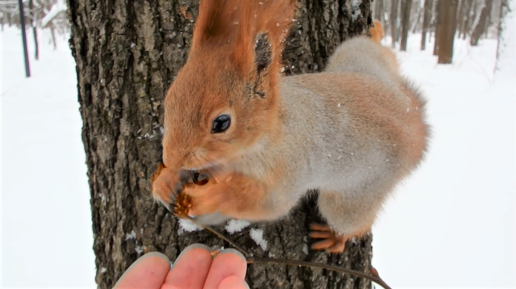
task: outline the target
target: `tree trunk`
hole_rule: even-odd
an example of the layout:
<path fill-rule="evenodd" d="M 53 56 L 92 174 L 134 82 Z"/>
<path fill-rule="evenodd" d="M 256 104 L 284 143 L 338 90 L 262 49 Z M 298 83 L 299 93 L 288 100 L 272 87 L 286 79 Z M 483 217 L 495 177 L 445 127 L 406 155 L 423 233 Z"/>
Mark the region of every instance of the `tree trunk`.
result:
<path fill-rule="evenodd" d="M 78 96 L 83 124 L 82 136 L 86 152 L 90 190 L 97 274 L 96 279 L 99 288 L 111 288 L 126 269 L 142 254 L 153 251 L 163 252 L 173 261 L 188 244 L 200 242 L 211 246 L 230 246 L 207 231 L 183 232 L 179 223 L 162 205 L 158 205 L 151 196 L 149 180 L 161 158 L 161 141 L 163 122 L 163 100 L 166 92 L 178 71 L 185 62 L 191 42 L 192 30 L 197 15 L 198 1 L 192 0 L 122 1 L 68 0 L 71 34 L 70 45 L 77 65 L 78 85 Z M 371 21 L 371 0 L 363 0 L 359 6 L 353 6 L 351 1 L 324 0 L 318 1 L 301 0 L 283 55 L 287 68 L 284 73 L 293 74 L 321 71 L 337 45 L 352 36 L 365 33 Z M 368 273 L 371 265 L 371 234 L 348 243 L 344 254 L 332 255 L 308 250 L 311 241 L 307 238 L 308 224 L 320 221 L 313 197 L 307 198 L 288 217 L 276 222 L 254 224 L 241 232 L 229 237 L 254 255 L 334 264 Z M 370 288 L 371 283 L 360 278 L 324 270 L 282 265 L 248 265 L 247 281 L 251 288 Z M 249 236 L 250 227 L 263 229 L 267 247 L 264 251 Z M 222 226 L 215 228 L 228 235 Z"/>
<path fill-rule="evenodd" d="M 402 51 L 406 51 L 410 21 L 410 17 L 411 11 L 412 0 L 402 0 L 401 13 L 401 26 L 402 32 L 401 37 L 400 50 Z"/>
<path fill-rule="evenodd" d="M 392 43 L 392 47 L 395 48 L 396 46 L 396 42 L 398 38 L 398 24 L 397 26 L 398 20 L 398 4 L 400 0 L 391 0 L 391 4 L 390 23 L 391 31 Z"/>
<path fill-rule="evenodd" d="M 458 0 L 448 0 L 442 4 L 440 13 L 442 13 L 442 22 L 441 29 L 439 33 L 438 63 L 443 64 L 448 64 L 452 63 L 453 55 L 453 47 L 455 35 L 456 27 L 456 18 L 458 6 Z"/>
<path fill-rule="evenodd" d="M 491 14 L 492 6 L 491 4 L 491 8 L 487 18 L 485 26 L 482 34 L 484 39 L 488 38 L 489 36 L 489 29 L 491 25 Z"/>
<path fill-rule="evenodd" d="M 459 12 L 459 21 L 458 19 L 459 28 L 458 26 L 459 37 L 465 37 L 465 36 L 468 32 L 468 28 L 469 18 L 471 14 L 471 10 L 473 2 L 472 0 L 462 0 L 461 2 L 461 6 Z"/>
<path fill-rule="evenodd" d="M 493 1 L 494 0 L 485 0 L 485 4 L 481 11 L 478 22 L 476 24 L 471 35 L 470 44 L 473 46 L 477 46 L 480 37 L 484 32 L 486 28 L 487 24 L 488 18 L 491 12 Z"/>
<path fill-rule="evenodd" d="M 373 18 L 382 22 L 381 16 L 383 12 L 383 0 L 375 0 L 374 10 L 373 12 L 374 16 Z"/>
<path fill-rule="evenodd" d="M 376 0 L 378 4 L 378 18 L 375 19 L 379 20 L 384 26 L 384 33 L 386 34 L 388 30 L 388 23 L 386 23 L 385 18 L 386 20 L 385 13 L 385 6 L 384 1 L 386 0 Z"/>
<path fill-rule="evenodd" d="M 472 1 L 471 8 L 470 10 L 467 18 L 466 21 L 465 33 L 463 35 L 463 39 L 467 38 L 466 37 L 466 36 L 471 35 L 472 30 L 472 26 L 476 17 L 477 3 L 477 1 L 471 0 Z"/>
<path fill-rule="evenodd" d="M 34 41 L 35 49 L 35 59 L 38 60 L 39 60 L 39 46 L 37 32 L 37 28 L 34 19 L 36 18 L 34 14 L 33 17 L 31 19 L 31 24 L 33 32 Z M 29 0 L 29 7 L 32 13 L 34 11 L 34 7 L 33 0 Z"/>
<path fill-rule="evenodd" d="M 457 17 L 457 27 L 458 35 L 460 38 L 460 34 L 462 30 L 462 20 L 464 8 L 466 0 L 459 0 L 459 5 Z"/>
<path fill-rule="evenodd" d="M 442 26 L 443 10 L 442 6 L 445 6 L 445 1 L 448 1 L 446 0 L 437 0 L 436 3 L 435 8 L 435 12 L 436 18 L 435 25 L 434 48 L 433 55 L 436 56 L 438 55 L 439 48 L 440 34 Z"/>
<path fill-rule="evenodd" d="M 51 35 L 52 37 L 52 41 L 54 49 L 55 50 L 57 50 L 57 41 L 56 37 L 55 32 L 54 24 L 50 24 Z"/>
<path fill-rule="evenodd" d="M 433 0 L 425 0 L 424 5 L 424 10 L 422 30 L 421 46 L 421 50 L 425 50 L 426 49 L 427 33 L 429 29 L 432 12 Z"/>
<path fill-rule="evenodd" d="M 498 41 L 496 63 L 496 76 L 505 75 L 513 79 L 516 74 L 516 59 L 514 56 L 514 50 L 516 47 L 516 13 L 514 3 L 511 8 L 510 5 L 509 0 L 502 0 L 500 7 L 500 16 L 498 30 Z"/>
<path fill-rule="evenodd" d="M 420 31 L 421 18 L 423 13 L 423 9 L 419 7 L 419 3 L 415 3 L 417 4 L 416 7 L 413 8 L 413 10 L 415 10 L 413 14 L 416 14 L 417 16 L 412 22 L 410 31 L 411 30 L 414 34 L 419 31 Z"/>

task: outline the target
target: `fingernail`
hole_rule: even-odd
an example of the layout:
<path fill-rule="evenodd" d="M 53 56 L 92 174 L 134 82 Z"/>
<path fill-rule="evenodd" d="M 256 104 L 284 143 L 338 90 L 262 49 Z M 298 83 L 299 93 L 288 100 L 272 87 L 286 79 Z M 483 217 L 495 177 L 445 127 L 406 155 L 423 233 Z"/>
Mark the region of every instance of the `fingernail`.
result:
<path fill-rule="evenodd" d="M 151 257 L 156 257 L 160 258 L 164 260 L 169 264 L 171 264 L 170 261 L 167 256 L 159 252 L 151 252 L 144 254 L 144 255 L 136 260 L 123 274 L 119 279 L 113 288 L 116 288 L 117 286 L 133 268 L 141 262 L 141 261 Z"/>
<path fill-rule="evenodd" d="M 174 263 L 178 262 L 179 259 L 187 252 L 193 249 L 201 248 L 207 250 L 205 251 L 211 252 L 211 251 L 208 246 L 207 246 L 203 244 L 196 243 L 188 246 L 184 249 L 176 259 Z"/>
<path fill-rule="evenodd" d="M 245 263 L 247 263 L 247 260 L 243 254 L 239 251 L 235 249 L 231 248 L 230 248 L 222 251 L 218 254 L 215 256 L 215 258 L 221 255 L 222 254 L 234 254 L 240 257 L 244 262 Z"/>
<path fill-rule="evenodd" d="M 168 262 L 170 262 L 169 258 L 165 255 L 163 253 L 157 252 L 150 252 L 143 255 L 143 256 L 138 259 L 138 261 L 154 256 L 158 257 Z"/>

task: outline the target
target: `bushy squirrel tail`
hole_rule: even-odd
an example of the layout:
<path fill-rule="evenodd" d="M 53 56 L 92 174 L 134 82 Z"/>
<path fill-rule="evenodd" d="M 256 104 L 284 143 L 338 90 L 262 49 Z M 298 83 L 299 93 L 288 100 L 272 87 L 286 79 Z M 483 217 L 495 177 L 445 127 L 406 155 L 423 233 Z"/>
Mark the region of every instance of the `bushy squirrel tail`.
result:
<path fill-rule="evenodd" d="M 380 21 L 376 20 L 374 21 L 374 25 L 369 28 L 369 32 L 371 36 L 372 39 L 377 42 L 380 43 L 384 36 L 384 31 Z"/>

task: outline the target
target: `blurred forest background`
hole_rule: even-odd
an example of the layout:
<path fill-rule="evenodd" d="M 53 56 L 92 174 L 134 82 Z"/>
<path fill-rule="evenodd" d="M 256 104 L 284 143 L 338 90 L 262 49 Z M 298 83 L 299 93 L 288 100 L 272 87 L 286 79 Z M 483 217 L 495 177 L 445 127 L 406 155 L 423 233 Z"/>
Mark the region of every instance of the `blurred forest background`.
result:
<path fill-rule="evenodd" d="M 503 28 L 500 21 L 509 10 L 508 0 L 373 0 L 373 17 L 383 24 L 386 36 L 390 39 L 392 47 L 402 51 L 406 51 L 408 37 L 421 37 L 421 50 L 433 49 L 434 55 L 438 56 L 438 63 L 451 63 L 453 59 L 453 44 L 455 37 L 469 39 L 472 46 L 476 46 L 482 39 L 499 37 Z M 53 37 L 52 45 L 56 46 L 55 34 L 67 34 L 69 30 L 66 15 L 66 5 L 64 0 L 0 0 L 0 20 L 2 32 L 5 26 L 20 26 L 20 11 L 18 3 L 23 2 L 25 25 L 31 28 L 34 39 L 36 59 L 38 58 L 38 29 L 50 29 Z M 427 47 L 432 38 L 436 39 L 432 47 Z M 361 1 L 353 0 L 353 5 L 359 5 Z"/>
<path fill-rule="evenodd" d="M 389 203 L 374 230 L 374 265 L 393 288 L 422 286 L 435 287 L 512 287 L 516 286 L 515 228 L 515 131 L 516 68 L 515 21 L 514 12 L 516 0 L 373 0 L 373 18 L 381 22 L 385 30 L 383 44 L 395 48 L 400 64 L 400 70 L 420 85 L 428 100 L 428 114 L 432 129 L 431 149 L 425 163 L 397 193 L 400 197 Z M 95 266 L 94 243 L 85 151 L 81 136 L 83 121 L 79 112 L 76 67 L 68 42 L 70 35 L 66 0 L 0 0 L 0 61 L 2 68 L 0 95 L 0 135 L 3 152 L 0 156 L 2 167 L 2 221 L 0 230 L 3 234 L 2 267 L 5 287 L 80 287 L 97 288 L 95 282 L 114 271 L 114 267 Z M 140 228 L 135 226 L 119 232 L 118 245 L 131 254 L 141 256 L 145 247 Z M 23 17 L 33 76 L 25 79 L 20 31 L 21 23 L 19 3 L 23 3 Z M 338 0 L 339 5 L 353 5 L 355 12 L 363 0 Z M 154 0 L 125 1 L 123 5 L 154 4 Z M 125 49 L 130 53 L 139 53 L 140 47 L 131 42 Z M 302 2 L 313 1 L 319 9 L 330 9 L 320 0 L 296 0 Z M 91 198 L 113 202 L 115 197 L 99 194 Z M 138 131 L 137 135 L 145 140 L 156 135 Z"/>
<path fill-rule="evenodd" d="M 47 29 L 51 30 L 52 40 L 50 44 L 57 48 L 58 42 L 56 38 L 60 35 L 64 35 L 68 36 L 70 30 L 68 20 L 66 16 L 66 4 L 64 0 L 25 0 L 21 1 L 17 0 L 0 0 L 0 15 L 1 31 L 4 31 L 6 26 L 12 26 L 21 27 L 19 2 L 23 2 L 24 21 L 25 27 L 32 29 L 32 37 L 34 37 L 34 46 L 35 58 L 39 59 L 39 48 L 40 42 L 38 38 L 38 29 Z"/>

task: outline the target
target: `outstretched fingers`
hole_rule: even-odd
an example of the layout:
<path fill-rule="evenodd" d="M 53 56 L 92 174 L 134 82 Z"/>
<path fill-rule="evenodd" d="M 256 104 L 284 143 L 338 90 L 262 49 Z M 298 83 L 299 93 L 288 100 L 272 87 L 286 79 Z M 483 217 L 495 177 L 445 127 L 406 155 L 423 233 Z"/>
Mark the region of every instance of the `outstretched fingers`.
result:
<path fill-rule="evenodd" d="M 192 289 L 202 289 L 211 266 L 212 262 L 211 254 L 208 247 L 200 244 L 194 244 L 186 248 L 179 256 L 173 266 L 172 270 L 168 275 L 163 285 L 162 289 L 181 289 L 185 288 Z"/>

